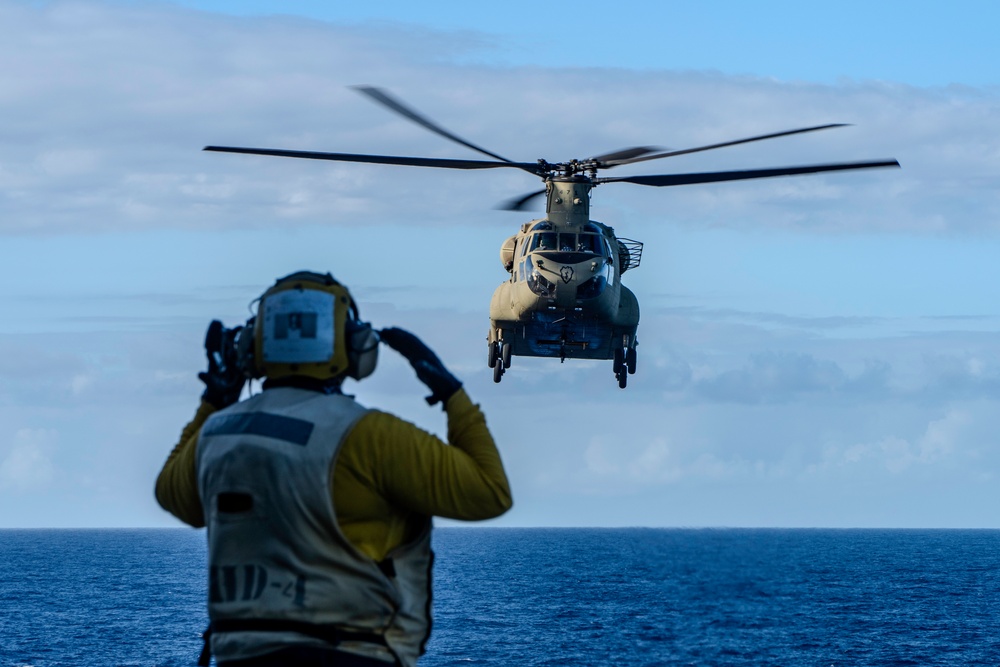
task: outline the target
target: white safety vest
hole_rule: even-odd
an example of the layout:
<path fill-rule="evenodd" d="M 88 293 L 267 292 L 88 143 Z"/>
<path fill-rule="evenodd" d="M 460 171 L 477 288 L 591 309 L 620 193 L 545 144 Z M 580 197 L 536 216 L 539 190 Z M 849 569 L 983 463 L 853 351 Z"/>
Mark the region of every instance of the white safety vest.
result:
<path fill-rule="evenodd" d="M 294 388 L 273 388 L 212 415 L 202 427 L 196 453 L 198 489 L 204 507 L 208 535 L 209 585 L 209 615 L 212 623 L 211 650 L 218 660 L 237 660 L 261 655 L 292 645 L 331 646 L 410 667 L 416 664 L 430 631 L 430 519 L 420 537 L 394 550 L 381 564 L 355 549 L 340 531 L 332 501 L 331 484 L 334 462 L 346 435 L 367 410 L 350 398 Z"/>

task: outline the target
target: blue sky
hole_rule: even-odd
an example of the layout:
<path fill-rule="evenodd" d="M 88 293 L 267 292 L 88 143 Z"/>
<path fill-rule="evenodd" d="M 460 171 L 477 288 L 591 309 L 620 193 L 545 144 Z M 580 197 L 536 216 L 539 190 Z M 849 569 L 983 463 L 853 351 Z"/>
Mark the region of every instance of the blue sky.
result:
<path fill-rule="evenodd" d="M 996 527 L 1000 382 L 1000 262 L 1000 94 L 995 3 L 838 3 L 835 8 L 779 2 L 537 4 L 246 2 L 0 2 L 0 304 L 0 526 L 175 526 L 152 500 L 152 479 L 198 401 L 204 327 L 213 317 L 240 324 L 250 301 L 278 276 L 300 269 L 330 270 L 350 286 L 374 325 L 410 327 L 438 349 L 488 415 L 511 474 L 516 506 L 499 525 L 804 526 Z M 621 392 L 607 364 L 517 359 L 501 385 L 493 385 L 483 351 L 490 294 L 504 278 L 498 247 L 529 216 L 493 210 L 495 203 L 538 187 L 529 176 L 318 163 L 202 153 L 206 143 L 451 157 L 474 156 L 376 106 L 348 88 L 359 83 L 385 87 L 459 135 L 512 158 L 561 160 L 639 144 L 680 148 L 814 124 L 843 121 L 849 127 L 623 168 L 622 175 L 898 158 L 900 170 L 663 189 L 607 184 L 594 192 L 593 216 L 646 243 L 642 266 L 625 277 L 641 301 L 640 371 Z M 424 407 L 422 389 L 404 364 L 387 352 L 376 375 L 353 387 L 361 401 L 443 433 L 441 413 Z"/>
<path fill-rule="evenodd" d="M 779 79 L 832 83 L 842 78 L 887 80 L 921 86 L 995 84 L 993 28 L 999 10 L 987 0 L 959 2 L 947 6 L 931 1 L 873 3 L 854 0 L 828 5 L 776 0 L 760 3 L 720 0 L 699 3 L 678 1 L 609 3 L 593 0 L 563 4 L 516 0 L 498 5 L 453 2 L 417 3 L 393 0 L 378 3 L 200 1 L 179 3 L 194 8 L 242 16 L 294 15 L 347 24 L 380 22 L 464 33 L 482 45 L 482 52 L 471 57 L 474 61 L 536 67 L 617 67 L 631 69 L 716 70 L 727 74 L 774 77 Z"/>

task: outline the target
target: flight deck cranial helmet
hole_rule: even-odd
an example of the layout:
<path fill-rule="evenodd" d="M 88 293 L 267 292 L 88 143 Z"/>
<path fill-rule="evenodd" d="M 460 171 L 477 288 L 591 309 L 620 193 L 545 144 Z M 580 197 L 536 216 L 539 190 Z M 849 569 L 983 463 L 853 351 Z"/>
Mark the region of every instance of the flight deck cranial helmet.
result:
<path fill-rule="evenodd" d="M 359 320 L 357 307 L 348 290 L 329 274 L 301 271 L 280 279 L 261 296 L 253 324 L 254 364 L 256 376 L 272 379 L 294 375 L 324 380 L 347 376 L 359 380 L 371 374 L 376 367 L 379 337 L 370 324 Z"/>

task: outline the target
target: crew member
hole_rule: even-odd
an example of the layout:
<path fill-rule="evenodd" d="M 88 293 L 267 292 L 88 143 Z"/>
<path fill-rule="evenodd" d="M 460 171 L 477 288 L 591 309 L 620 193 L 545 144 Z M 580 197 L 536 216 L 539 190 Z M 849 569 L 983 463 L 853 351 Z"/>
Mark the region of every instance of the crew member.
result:
<path fill-rule="evenodd" d="M 327 274 L 300 272 L 278 280 L 261 298 L 256 316 L 244 327 L 226 331 L 214 321 L 206 340 L 210 368 L 199 376 L 206 386 L 200 406 L 156 479 L 156 497 L 161 506 L 192 527 L 208 526 L 209 629 L 202 660 L 207 666 L 209 648 L 221 667 L 266 667 L 281 665 L 414 666 L 430 634 L 431 516 L 475 521 L 499 516 L 511 507 L 511 495 L 500 457 L 482 413 L 436 355 L 413 334 L 393 327 L 377 333 L 359 318 L 348 290 Z M 407 359 L 430 393 L 428 404 L 442 403 L 448 417 L 448 443 L 388 413 L 364 408 L 340 390 L 345 376 L 361 380 L 374 370 L 379 339 Z M 264 377 L 263 391 L 245 400 L 238 400 L 247 377 Z"/>

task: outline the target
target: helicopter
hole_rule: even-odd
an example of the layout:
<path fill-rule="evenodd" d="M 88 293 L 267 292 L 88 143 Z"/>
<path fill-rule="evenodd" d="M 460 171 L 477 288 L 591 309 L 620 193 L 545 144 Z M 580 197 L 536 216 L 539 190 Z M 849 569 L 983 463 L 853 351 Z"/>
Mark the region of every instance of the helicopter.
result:
<path fill-rule="evenodd" d="M 491 300 L 487 362 L 498 384 L 516 356 L 611 360 L 618 387 L 625 389 L 629 375 L 636 373 L 639 308 L 635 294 L 620 282 L 624 273 L 640 266 L 643 243 L 616 235 L 613 228 L 590 218 L 590 198 L 594 186 L 616 182 L 658 187 L 720 182 L 860 169 L 900 167 L 896 159 L 745 170 L 613 177 L 597 177 L 600 170 L 764 140 L 846 126 L 841 123 L 805 127 L 680 150 L 665 150 L 647 146 L 627 148 L 587 158 L 551 163 L 541 158 L 534 162 L 515 162 L 463 139 L 440 126 L 381 89 L 369 86 L 354 86 L 360 94 L 434 133 L 492 159 L 486 160 L 414 157 L 220 146 L 206 146 L 203 150 L 210 151 L 377 164 L 458 169 L 517 168 L 542 179 L 545 188 L 510 200 L 498 208 L 520 212 L 541 195 L 546 197 L 545 217 L 526 222 L 500 246 L 500 262 L 511 276 L 497 287 Z"/>

